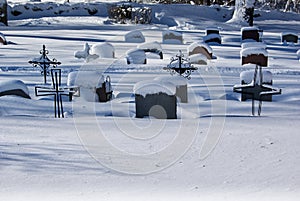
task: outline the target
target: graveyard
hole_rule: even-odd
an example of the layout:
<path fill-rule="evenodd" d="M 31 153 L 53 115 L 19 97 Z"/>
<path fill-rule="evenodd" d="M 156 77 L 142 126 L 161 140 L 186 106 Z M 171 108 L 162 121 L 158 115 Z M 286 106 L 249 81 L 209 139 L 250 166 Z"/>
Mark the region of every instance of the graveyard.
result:
<path fill-rule="evenodd" d="M 300 195 L 300 135 L 300 40 L 300 14 L 259 10 L 260 17 L 254 19 L 254 27 L 228 21 L 233 10 L 229 7 L 155 4 L 147 6 L 152 9 L 153 18 L 150 24 L 118 23 L 108 18 L 105 7 L 108 1 L 101 1 L 100 5 L 92 2 L 92 9 L 87 9 L 88 4 L 64 4 L 68 8 L 78 9 L 79 15 L 70 10 L 57 17 L 48 10 L 45 17 L 39 11 L 28 13 L 21 4 L 12 8 L 22 14 L 8 16 L 8 26 L 0 23 L 0 200 L 106 200 L 110 201 L 171 200 L 276 200 L 297 201 Z M 94 9 L 98 9 L 99 14 L 88 14 Z M 56 5 L 44 3 L 42 8 Z M 26 6 L 31 8 L 32 2 Z"/>

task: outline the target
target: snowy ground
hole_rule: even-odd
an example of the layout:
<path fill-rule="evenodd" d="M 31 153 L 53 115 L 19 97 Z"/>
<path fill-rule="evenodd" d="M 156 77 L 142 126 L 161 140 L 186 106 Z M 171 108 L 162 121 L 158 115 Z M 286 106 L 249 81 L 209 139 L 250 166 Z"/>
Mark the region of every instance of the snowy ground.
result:
<path fill-rule="evenodd" d="M 240 94 L 232 92 L 233 85 L 239 84 L 239 73 L 247 69 L 241 66 L 240 55 L 240 27 L 204 17 L 200 20 L 186 14 L 186 18 L 174 18 L 179 26 L 173 28 L 183 33 L 184 45 L 162 44 L 164 60 L 150 58 L 146 65 L 126 65 L 124 57 L 128 49 L 135 48 L 138 44 L 124 42 L 124 35 L 132 30 L 141 30 L 147 42 L 162 41 L 162 31 L 167 28 L 167 24 L 139 25 L 107 25 L 104 17 L 51 17 L 9 21 L 10 27 L 1 27 L 1 31 L 10 43 L 6 46 L 0 46 L 0 81 L 16 79 L 23 81 L 29 89 L 32 100 L 11 96 L 0 97 L 0 200 L 175 200 L 297 200 L 300 195 L 300 175 L 299 171 L 300 151 L 299 146 L 300 82 L 300 64 L 296 54 L 300 46 L 283 46 L 280 41 L 280 32 L 285 31 L 300 32 L 300 23 L 293 16 L 285 21 L 271 16 L 256 22 L 264 31 L 263 39 L 269 52 L 269 69 L 273 74 L 273 85 L 282 89 L 282 95 L 274 96 L 272 102 L 263 102 L 262 117 L 251 116 L 251 101 L 239 102 Z M 181 50 L 185 53 L 188 45 L 204 37 L 204 30 L 209 24 L 223 27 L 221 33 L 223 44 L 211 46 L 217 59 L 211 60 L 207 66 L 197 66 L 199 71 L 192 73 L 192 79 L 188 81 L 189 102 L 178 104 L 178 120 L 136 119 L 133 92 L 133 87 L 136 82 L 162 75 L 169 76 L 162 68 L 168 64 L 171 57 Z M 72 102 L 64 101 L 66 119 L 53 119 L 53 101 L 51 97 L 34 97 L 34 85 L 42 84 L 43 79 L 38 70 L 27 63 L 38 55 L 44 43 L 49 51 L 49 57 L 62 62 L 63 82 L 66 82 L 68 72 L 79 70 L 102 72 L 111 76 L 115 97 L 111 102 L 105 103 L 84 102 L 79 97 Z M 97 60 L 87 63 L 74 57 L 74 51 L 82 50 L 85 41 L 91 45 L 105 41 L 113 44 L 116 50 L 116 60 Z"/>

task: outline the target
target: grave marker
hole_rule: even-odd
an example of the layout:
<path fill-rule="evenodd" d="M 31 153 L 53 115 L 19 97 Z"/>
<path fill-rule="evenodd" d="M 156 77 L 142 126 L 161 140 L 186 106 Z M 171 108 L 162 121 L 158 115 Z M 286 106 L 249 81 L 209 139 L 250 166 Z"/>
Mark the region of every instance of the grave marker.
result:
<path fill-rule="evenodd" d="M 64 118 L 64 114 L 62 100 L 62 96 L 67 96 L 69 97 L 75 95 L 73 94 L 78 94 L 80 88 L 76 87 L 70 87 L 64 86 L 66 87 L 61 87 L 61 69 L 51 69 L 52 85 L 53 86 L 36 86 L 35 89 L 35 95 L 38 96 L 54 96 L 54 110 L 55 118 Z"/>
<path fill-rule="evenodd" d="M 48 83 L 47 82 L 46 76 L 49 74 L 49 68 L 50 68 L 52 64 L 53 69 L 54 68 L 61 64 L 61 62 L 58 62 L 55 58 L 52 60 L 50 60 L 47 56 L 47 55 L 49 52 L 50 51 L 46 50 L 45 45 L 43 45 L 43 49 L 40 52 L 41 56 L 40 58 L 36 58 L 28 62 L 31 64 L 35 67 L 40 67 L 41 69 L 41 73 L 44 77 L 44 84 Z"/>
<path fill-rule="evenodd" d="M 169 71 L 171 75 L 173 75 L 177 73 L 181 76 L 185 77 L 183 78 L 191 79 L 190 74 L 195 70 L 197 70 L 197 68 L 192 65 L 188 60 L 189 59 L 185 58 L 181 51 L 179 51 L 179 55 L 178 53 L 175 58 L 173 56 L 171 59 L 170 64 L 163 68 L 165 70 Z"/>

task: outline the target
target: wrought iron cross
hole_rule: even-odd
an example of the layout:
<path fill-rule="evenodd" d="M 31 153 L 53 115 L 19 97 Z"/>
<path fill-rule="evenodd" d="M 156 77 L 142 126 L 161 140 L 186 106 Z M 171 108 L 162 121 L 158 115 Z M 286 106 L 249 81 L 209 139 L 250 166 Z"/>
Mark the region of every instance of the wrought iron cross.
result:
<path fill-rule="evenodd" d="M 258 65 L 257 64 L 254 72 L 254 76 L 252 81 L 250 84 L 236 85 L 233 87 L 233 91 L 239 93 L 245 94 L 249 94 L 252 98 L 252 115 L 255 115 L 255 100 L 258 100 L 259 102 L 258 115 L 260 116 L 262 107 L 263 97 L 281 94 L 281 89 L 275 88 L 274 88 L 270 85 L 263 84 L 263 78 L 262 67 Z M 258 72 L 259 74 L 259 78 L 260 78 L 257 83 Z"/>
<path fill-rule="evenodd" d="M 53 68 L 54 68 L 61 64 L 61 62 L 58 62 L 54 57 L 51 61 L 47 56 L 47 55 L 49 52 L 50 51 L 46 50 L 45 45 L 43 45 L 43 49 L 40 52 L 41 56 L 40 58 L 36 58 L 28 62 L 31 64 L 35 67 L 40 67 L 41 69 L 41 73 L 44 77 L 44 84 L 46 84 L 47 83 L 46 76 L 49 75 L 49 69 L 52 64 Z"/>
<path fill-rule="evenodd" d="M 75 94 L 79 94 L 79 87 L 61 87 L 61 69 L 51 69 L 52 85 L 53 86 L 39 86 L 35 87 L 35 95 L 38 96 L 54 96 L 54 110 L 55 118 L 60 118 L 60 117 L 64 118 L 64 114 L 62 100 L 62 96 L 67 96 L 71 97 Z"/>
<path fill-rule="evenodd" d="M 171 60 L 170 64 L 163 68 L 165 70 L 169 71 L 171 75 L 173 75 L 177 73 L 181 76 L 182 76 L 188 79 L 192 79 L 190 77 L 191 73 L 195 70 L 197 70 L 197 68 L 192 65 L 188 60 L 187 58 L 184 58 L 184 56 L 180 50 L 179 49 L 179 54 L 176 55 L 176 58 L 172 57 Z"/>

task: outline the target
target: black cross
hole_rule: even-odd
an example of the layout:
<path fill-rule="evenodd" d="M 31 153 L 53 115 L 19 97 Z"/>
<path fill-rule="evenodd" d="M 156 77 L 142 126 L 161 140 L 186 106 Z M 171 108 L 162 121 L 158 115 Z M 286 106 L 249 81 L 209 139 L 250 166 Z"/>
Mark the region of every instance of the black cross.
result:
<path fill-rule="evenodd" d="M 190 77 L 191 73 L 195 70 L 197 70 L 189 61 L 188 63 L 188 59 L 184 58 L 184 56 L 181 51 L 178 52 L 180 53 L 176 55 L 176 58 L 173 58 L 172 56 L 170 64 L 163 68 L 165 70 L 170 71 L 170 74 L 173 75 L 176 73 L 180 74 L 179 75 L 184 77 L 188 79 L 192 79 Z"/>
<path fill-rule="evenodd" d="M 45 45 L 43 45 L 43 49 L 40 51 L 41 57 L 37 59 L 34 59 L 28 63 L 33 64 L 34 67 L 40 67 L 42 69 L 41 72 L 41 73 L 44 77 L 44 84 L 46 84 L 46 77 L 49 73 L 49 68 L 52 64 L 53 68 L 54 68 L 61 64 L 61 62 L 58 62 L 55 58 L 52 60 L 50 60 L 47 56 L 47 55 L 49 52 L 49 51 L 45 49 Z"/>
<path fill-rule="evenodd" d="M 247 94 L 251 95 L 252 99 L 252 115 L 255 115 L 255 100 L 258 100 L 259 102 L 258 115 L 260 116 L 262 107 L 263 97 L 281 94 L 281 89 L 275 88 L 274 89 L 271 85 L 267 85 L 263 84 L 263 78 L 262 67 L 258 65 L 256 65 L 256 66 L 253 79 L 251 83 L 249 84 L 236 85 L 233 87 L 233 91 L 238 93 Z M 259 77 L 260 79 L 257 84 L 257 82 L 258 70 L 259 72 Z"/>
<path fill-rule="evenodd" d="M 62 96 L 67 96 L 71 97 L 75 94 L 79 94 L 79 87 L 61 87 L 61 69 L 51 69 L 52 85 L 53 86 L 39 86 L 35 87 L 35 95 L 38 96 L 54 96 L 54 109 L 55 119 L 56 117 L 60 118 L 60 117 L 64 118 L 64 114 L 62 100 Z"/>

